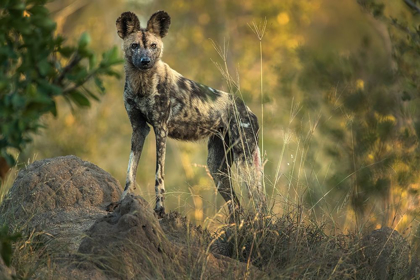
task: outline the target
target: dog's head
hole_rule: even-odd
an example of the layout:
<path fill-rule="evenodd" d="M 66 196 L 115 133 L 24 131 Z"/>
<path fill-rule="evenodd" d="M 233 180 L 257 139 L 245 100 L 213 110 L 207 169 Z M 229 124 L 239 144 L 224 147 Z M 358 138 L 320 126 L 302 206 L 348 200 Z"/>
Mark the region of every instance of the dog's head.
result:
<path fill-rule="evenodd" d="M 161 58 L 163 51 L 163 45 L 162 38 L 167 35 L 170 24 L 170 17 L 165 11 L 158 11 L 152 15 L 147 24 L 147 27 L 144 29 L 140 27 L 140 22 L 138 18 L 134 13 L 128 12 L 123 13 L 116 21 L 116 25 L 118 34 L 124 41 L 123 46 L 126 60 L 138 69 L 144 71 L 146 71 L 153 68 L 156 62 Z"/>

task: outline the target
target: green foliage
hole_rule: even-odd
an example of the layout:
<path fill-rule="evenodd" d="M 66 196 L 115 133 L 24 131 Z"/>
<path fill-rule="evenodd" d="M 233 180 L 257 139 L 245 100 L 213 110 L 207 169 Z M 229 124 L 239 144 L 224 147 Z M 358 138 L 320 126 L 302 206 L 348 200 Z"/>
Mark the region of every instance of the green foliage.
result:
<path fill-rule="evenodd" d="M 116 47 L 104 53 L 101 61 L 97 64 L 95 55 L 89 47 L 90 37 L 86 33 L 81 36 L 76 46 L 64 45 L 65 38 L 59 35 L 55 35 L 56 23 L 51 19 L 48 9 L 44 6 L 47 1 L 43 0 L 5 0 L 0 3 L 0 155 L 6 159 L 9 165 L 15 165 L 14 157 L 10 154 L 10 149 L 22 150 L 24 146 L 32 140 L 31 134 L 38 131 L 42 126 L 39 119 L 42 115 L 50 113 L 57 117 L 57 97 L 64 97 L 72 107 L 89 107 L 92 99 L 99 100 L 99 96 L 90 89 L 92 85 L 88 82 L 93 79 L 96 91 L 103 95 L 105 91 L 102 80 L 102 76 L 110 76 L 119 77 L 118 73 L 112 70 L 112 66 L 122 63 Z"/>
<path fill-rule="evenodd" d="M 4 226 L 0 228 L 0 255 L 4 262 L 7 266 L 10 266 L 11 262 L 12 252 L 13 254 L 12 247 L 12 243 L 18 240 L 21 236 L 21 235 L 17 233 L 13 234 L 9 234 L 8 226 Z"/>

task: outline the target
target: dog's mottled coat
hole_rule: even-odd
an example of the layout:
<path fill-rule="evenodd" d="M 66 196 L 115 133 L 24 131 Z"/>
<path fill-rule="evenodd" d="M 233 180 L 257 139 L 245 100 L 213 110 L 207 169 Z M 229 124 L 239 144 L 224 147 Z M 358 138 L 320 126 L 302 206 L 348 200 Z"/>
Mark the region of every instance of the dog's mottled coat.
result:
<path fill-rule="evenodd" d="M 164 214 L 164 176 L 166 143 L 167 137 L 180 140 L 193 141 L 209 137 L 208 148 L 208 165 L 219 192 L 227 202 L 231 202 L 230 212 L 239 207 L 239 202 L 231 186 L 228 176 L 231 164 L 235 161 L 242 172 L 244 178 L 249 177 L 247 181 L 250 193 L 256 202 L 259 209 L 264 206 L 265 198 L 261 189 L 261 165 L 258 144 L 258 125 L 257 118 L 242 101 L 226 93 L 195 82 L 184 77 L 161 60 L 163 49 L 162 38 L 167 34 L 170 23 L 170 17 L 165 11 L 159 11 L 151 16 L 146 28 L 141 28 L 140 23 L 136 15 L 130 12 L 123 13 L 116 22 L 118 34 L 123 40 L 123 47 L 126 61 L 125 66 L 126 80 L 124 90 L 124 102 L 133 130 L 131 145 L 131 152 L 128 167 L 126 184 L 121 200 L 125 196 L 135 181 L 137 167 L 141 154 L 145 139 L 150 130 L 149 125 L 153 128 L 156 136 L 156 173 L 155 180 L 156 202 L 155 210 L 160 216 Z"/>

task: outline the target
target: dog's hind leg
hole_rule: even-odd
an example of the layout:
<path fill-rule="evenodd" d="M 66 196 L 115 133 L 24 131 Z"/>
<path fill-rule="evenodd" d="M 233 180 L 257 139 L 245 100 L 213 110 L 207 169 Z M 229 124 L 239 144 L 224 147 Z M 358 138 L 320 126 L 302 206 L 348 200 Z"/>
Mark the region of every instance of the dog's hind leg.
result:
<path fill-rule="evenodd" d="M 238 199 L 231 185 L 229 172 L 233 161 L 232 153 L 228 150 L 227 139 L 223 139 L 221 135 L 214 135 L 210 137 L 208 144 L 208 156 L 207 161 L 208 167 L 215 183 L 217 189 L 223 198 L 228 204 L 230 216 L 230 221 L 233 222 L 235 221 L 235 217 L 238 213 L 234 211 L 241 209 L 240 208 L 240 204 Z"/>

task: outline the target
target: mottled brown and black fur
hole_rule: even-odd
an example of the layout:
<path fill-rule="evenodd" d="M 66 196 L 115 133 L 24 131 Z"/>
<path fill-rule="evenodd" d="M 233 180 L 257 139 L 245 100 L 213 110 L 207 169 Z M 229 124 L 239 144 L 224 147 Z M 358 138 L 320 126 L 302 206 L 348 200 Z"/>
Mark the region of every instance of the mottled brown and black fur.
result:
<path fill-rule="evenodd" d="M 254 198 L 259 209 L 264 206 L 265 198 L 261 189 L 261 165 L 258 144 L 258 125 L 257 118 L 242 101 L 226 93 L 195 82 L 184 77 L 161 60 L 163 49 L 162 39 L 168 32 L 170 21 L 169 15 L 162 10 L 152 15 L 147 24 L 147 28 L 141 28 L 140 23 L 136 15 L 130 12 L 123 13 L 116 22 L 118 34 L 123 40 L 123 47 L 125 55 L 125 66 L 126 80 L 124 90 L 124 103 L 133 129 L 130 158 L 127 173 L 126 185 L 121 200 L 126 195 L 129 189 L 135 182 L 135 176 L 145 139 L 152 127 L 156 136 L 156 173 L 155 180 L 156 202 L 155 210 L 160 216 L 164 214 L 164 166 L 167 137 L 182 140 L 193 141 L 209 137 L 208 148 L 208 166 L 218 189 L 223 198 L 230 203 L 230 211 L 239 208 L 239 202 L 229 182 L 229 173 L 231 165 L 235 162 L 245 178 L 250 177 L 247 181 L 250 195 Z"/>

